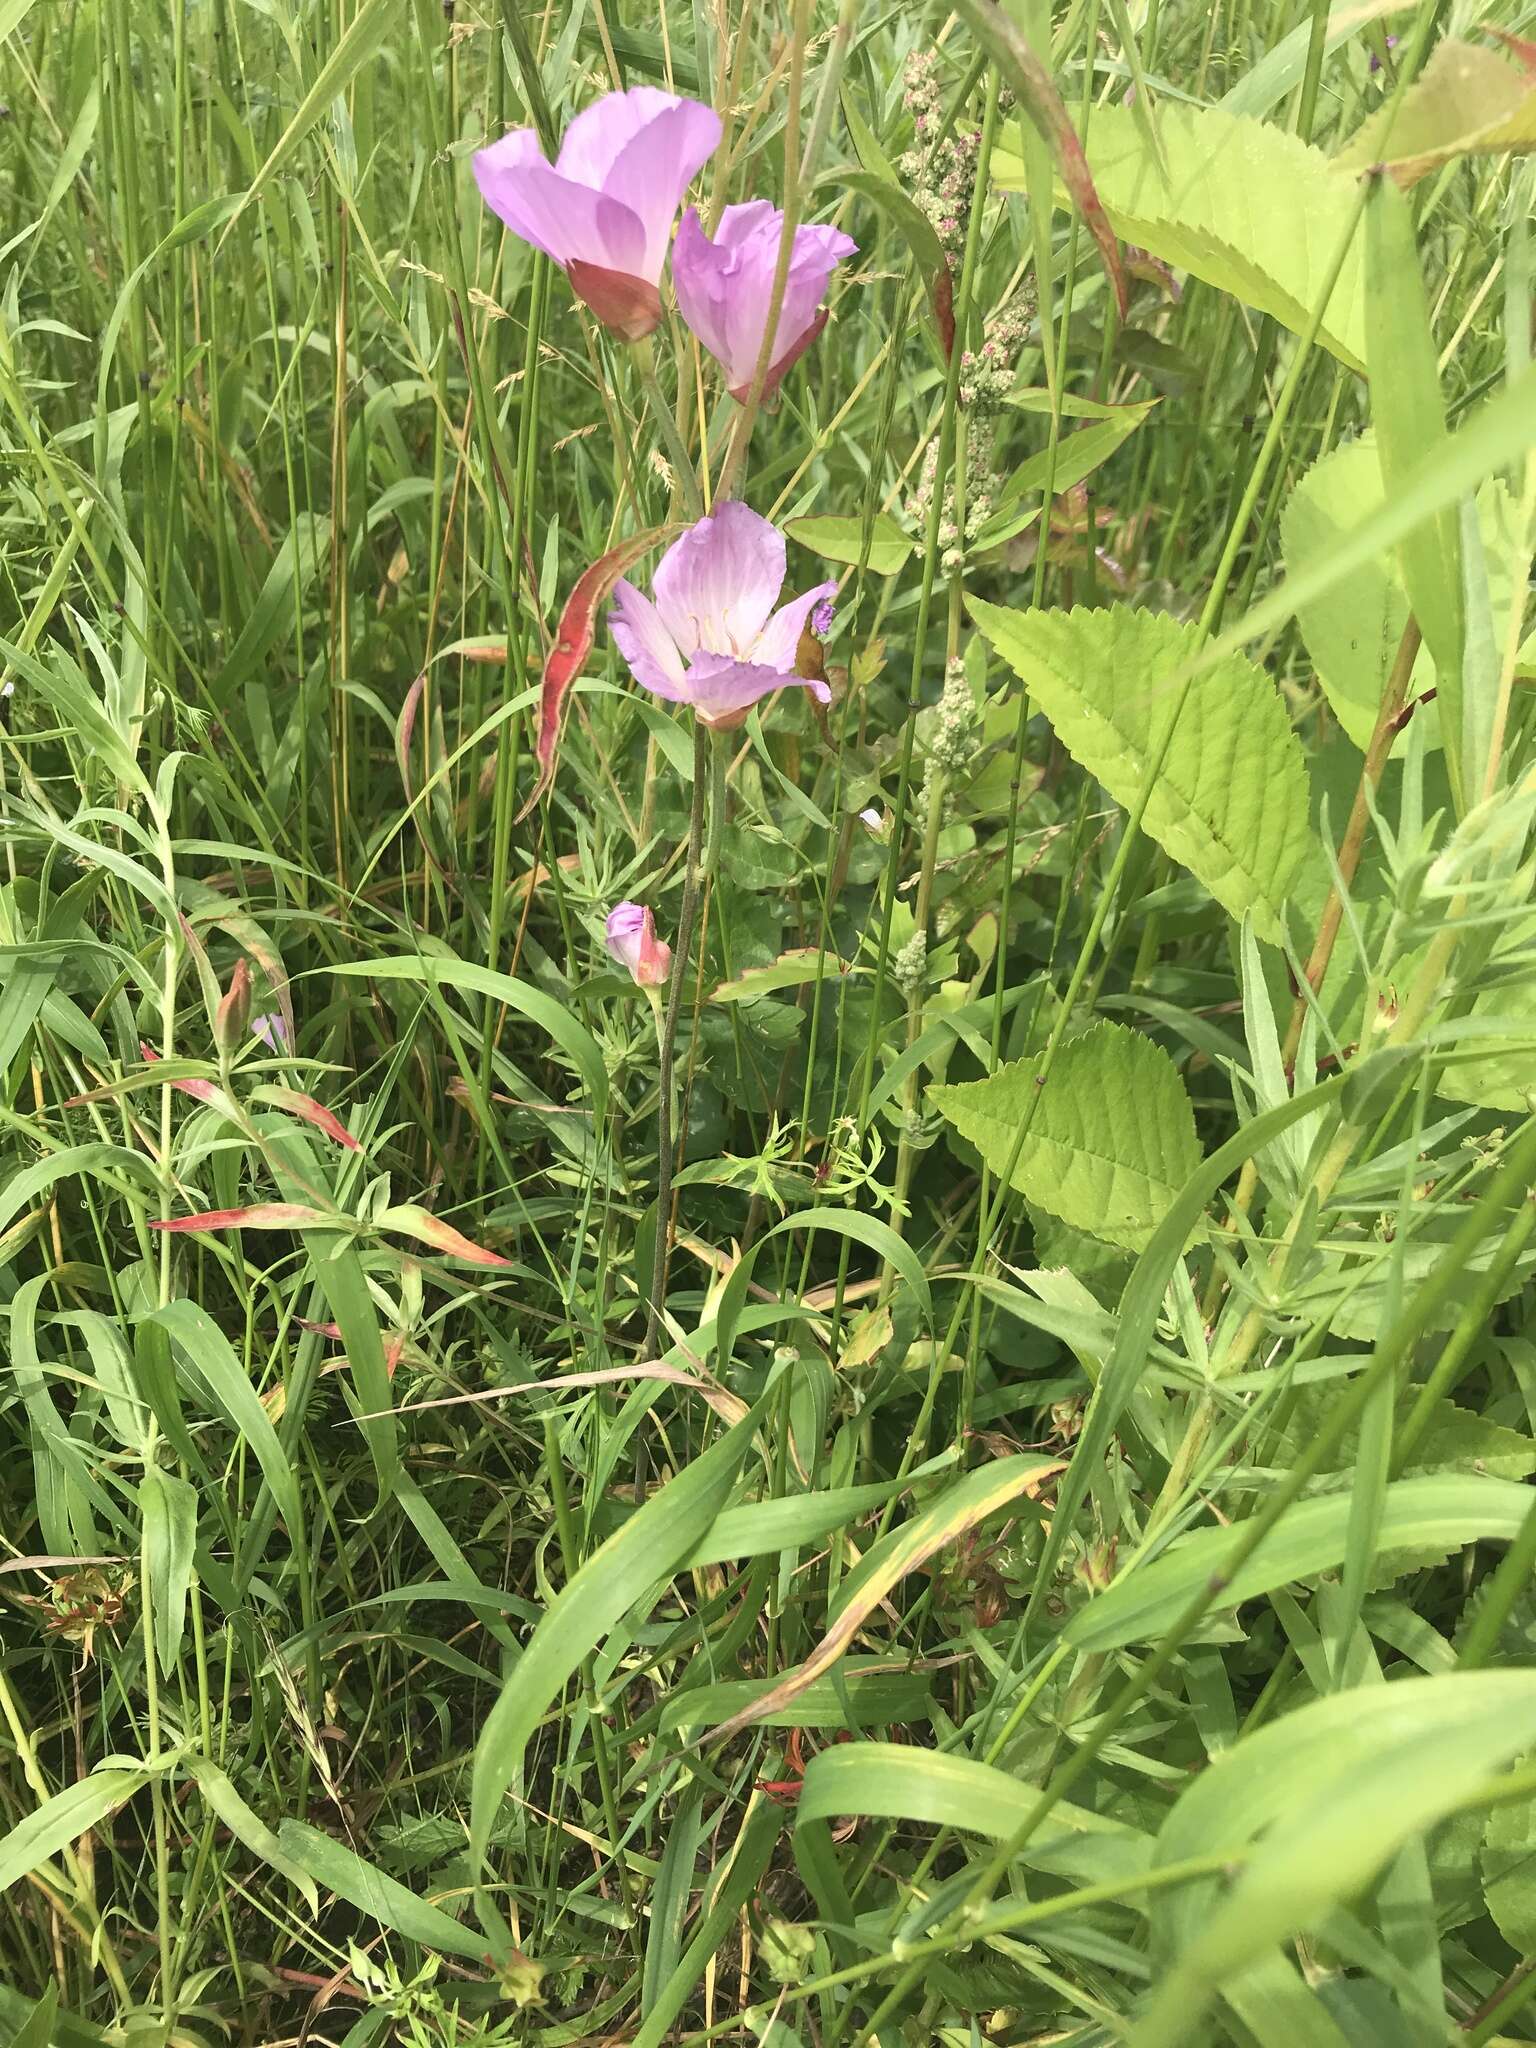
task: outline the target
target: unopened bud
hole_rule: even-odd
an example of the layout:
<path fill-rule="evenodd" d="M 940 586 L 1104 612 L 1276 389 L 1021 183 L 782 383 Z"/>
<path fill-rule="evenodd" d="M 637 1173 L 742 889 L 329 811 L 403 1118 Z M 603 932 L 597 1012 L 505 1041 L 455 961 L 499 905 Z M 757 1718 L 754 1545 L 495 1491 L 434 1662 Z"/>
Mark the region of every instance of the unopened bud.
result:
<path fill-rule="evenodd" d="M 222 1056 L 231 1057 L 244 1042 L 249 1023 L 251 1003 L 251 981 L 247 963 L 243 957 L 236 965 L 228 990 L 219 1003 L 214 1020 L 214 1038 L 217 1049 Z"/>

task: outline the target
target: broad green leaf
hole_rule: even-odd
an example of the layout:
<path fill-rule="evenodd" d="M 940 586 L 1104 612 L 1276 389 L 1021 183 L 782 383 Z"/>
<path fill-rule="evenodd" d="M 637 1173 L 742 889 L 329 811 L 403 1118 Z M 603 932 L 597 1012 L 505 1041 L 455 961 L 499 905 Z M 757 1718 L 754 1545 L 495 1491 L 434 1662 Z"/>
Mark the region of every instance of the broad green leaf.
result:
<path fill-rule="evenodd" d="M 191 1583 L 198 1513 L 197 1493 L 190 1483 L 153 1465 L 147 1467 L 139 1486 L 139 1503 L 143 1525 L 144 1563 L 154 1624 L 155 1652 L 161 1672 L 169 1672 L 175 1664 L 184 1631 L 187 1594 Z"/>
<path fill-rule="evenodd" d="M 1409 615 L 1409 604 L 1393 559 L 1387 553 L 1361 566 L 1348 582 L 1311 597 L 1297 612 L 1299 627 L 1318 680 L 1334 714 L 1353 744 L 1364 753 L 1372 736 L 1382 698 Z M 1330 558 L 1342 538 L 1382 501 L 1381 459 L 1370 440 L 1358 440 L 1332 450 L 1304 474 L 1290 494 L 1280 518 L 1286 572 L 1295 576 Z M 1421 656 L 1409 696 L 1416 696 L 1433 683 L 1428 656 Z M 1329 820 L 1336 835 L 1343 830 L 1343 818 Z"/>
<path fill-rule="evenodd" d="M 385 1928 L 396 1931 L 426 1948 L 483 1961 L 487 1940 L 478 1927 L 463 1925 L 366 1861 L 345 1844 L 307 1823 L 284 1817 L 277 1832 L 278 1849 L 287 1862 L 308 1871 L 319 1884 Z"/>
<path fill-rule="evenodd" d="M 1505 1940 L 1520 1953 L 1536 1952 L 1536 1798 L 1525 1798 L 1497 1807 L 1488 1815 L 1479 1862 L 1486 1905 Z"/>
<path fill-rule="evenodd" d="M 290 1882 L 304 1898 L 313 1914 L 318 1912 L 318 1893 L 314 1878 L 303 1864 L 285 1852 L 277 1835 L 249 1806 L 225 1772 L 206 1758 L 190 1754 L 182 1759 L 179 1768 L 194 1780 L 207 1803 L 236 1839 Z"/>
<path fill-rule="evenodd" d="M 1158 130 L 1169 168 L 1165 180 L 1131 108 L 1096 106 L 1087 137 L 1088 162 L 1104 208 L 1118 236 L 1301 332 L 1319 300 L 1334 254 L 1349 229 L 1354 193 L 1322 153 L 1273 125 L 1212 108 L 1196 108 L 1163 100 L 1157 108 Z M 1353 370 L 1365 367 L 1360 255 L 1353 249 L 1346 256 L 1319 334 L 1320 341 Z M 1020 158 L 1000 152 L 994 159 L 994 179 L 1006 189 L 1023 188 Z"/>
<path fill-rule="evenodd" d="M 151 1774 L 146 1769 L 99 1769 L 47 1799 L 0 1838 L 0 1890 L 6 1890 L 95 1827 L 147 1783 Z"/>
<path fill-rule="evenodd" d="M 1243 1528 L 1205 1528 L 1177 1542 L 1163 1555 L 1124 1574 L 1074 1614 L 1063 1634 L 1074 1647 L 1095 1652 L 1154 1638 L 1177 1618 L 1201 1588 L 1222 1579 L 1219 1606 L 1226 1610 L 1273 1589 L 1336 1568 L 1344 1559 L 1351 1497 L 1343 1492 L 1300 1500 L 1285 1513 L 1263 1543 L 1226 1583 L 1225 1562 L 1244 1539 Z M 1511 1541 L 1533 1499 L 1528 1487 L 1505 1480 L 1456 1472 L 1400 1480 L 1387 1488 L 1375 1541 L 1377 1554 L 1397 1550 L 1443 1554 L 1478 1540 Z"/>
<path fill-rule="evenodd" d="M 981 1080 L 932 1088 L 928 1099 L 980 1153 L 993 1172 L 1003 1173 L 1014 1153 L 1018 1129 L 1029 1116 L 1028 1131 L 1013 1167 L 1011 1185 L 1050 1214 L 1107 1242 L 1139 1250 L 1144 1244 L 1201 1160 L 1189 1096 L 1171 1059 L 1154 1041 L 1122 1024 L 1102 1022 L 1062 1045 L 1042 1088 L 1034 1061 L 1013 1061 Z"/>
<path fill-rule="evenodd" d="M 1278 694 L 1263 673 L 1240 654 L 1204 666 L 1193 678 L 1144 813 L 1145 830 L 1194 875 L 1236 920 L 1251 913 L 1258 936 L 1276 942 L 1283 934 L 1282 909 L 1293 881 L 1312 847 L 1305 760 Z M 1070 754 L 1128 811 L 1135 806 L 1182 687 L 1174 680 L 1200 653 L 1197 629 L 1164 614 L 1127 608 L 1015 611 L 971 599 L 970 610 L 983 635 L 1023 680 Z"/>
<path fill-rule="evenodd" d="M 54 2038 L 54 2023 L 57 2010 L 58 1994 L 57 1985 L 52 1985 L 38 2000 L 10 2037 L 7 2048 L 50 2048 Z"/>
<path fill-rule="evenodd" d="M 1418 461 L 1444 446 L 1448 433 L 1412 215 L 1405 199 L 1387 180 L 1374 181 L 1365 212 L 1366 343 L 1373 423 L 1386 495 L 1395 496 Z M 1470 800 L 1461 773 L 1461 668 L 1464 637 L 1460 540 L 1456 507 L 1448 506 L 1401 538 L 1397 552 L 1408 601 L 1437 667 L 1442 715 L 1439 723 L 1456 787 Z"/>
<path fill-rule="evenodd" d="M 1459 155 L 1523 152 L 1536 148 L 1536 80 L 1518 65 L 1488 48 L 1446 37 L 1439 43 L 1389 119 L 1386 108 L 1372 115 L 1334 160 L 1339 172 L 1362 171 L 1383 162 L 1399 186 L 1409 186 Z"/>
<path fill-rule="evenodd" d="M 1134 2048 L 1184 2048 L 1216 1989 L 1227 1979 L 1364 1889 L 1398 1849 L 1484 1789 L 1491 1775 L 1536 1742 L 1536 1672 L 1481 1671 L 1374 1684 L 1315 1700 L 1222 1753 L 1183 1794 L 1157 1838 L 1156 1866 L 1206 1854 L 1248 1857 L 1233 1883 L 1204 1879 L 1182 1888 L 1158 1909 L 1164 1940 L 1175 1957 L 1142 2023 L 1128 2037 Z"/>
<path fill-rule="evenodd" d="M 856 567 L 862 555 L 864 521 L 855 517 L 813 515 L 789 520 L 784 526 L 787 534 L 811 552 L 838 563 Z M 880 576 L 896 575 L 905 564 L 917 544 L 888 513 L 876 513 L 872 525 L 867 567 Z"/>
<path fill-rule="evenodd" d="M 501 1799 L 521 1771 L 527 1744 L 537 1725 L 581 1663 L 631 1609 L 651 1597 L 695 1549 L 727 1501 L 757 1424 L 755 1413 L 746 1417 L 654 1494 L 622 1527 L 590 1556 L 551 1603 L 513 1667 L 475 1745 L 471 1784 L 471 1852 L 477 1864 L 483 1860 Z"/>

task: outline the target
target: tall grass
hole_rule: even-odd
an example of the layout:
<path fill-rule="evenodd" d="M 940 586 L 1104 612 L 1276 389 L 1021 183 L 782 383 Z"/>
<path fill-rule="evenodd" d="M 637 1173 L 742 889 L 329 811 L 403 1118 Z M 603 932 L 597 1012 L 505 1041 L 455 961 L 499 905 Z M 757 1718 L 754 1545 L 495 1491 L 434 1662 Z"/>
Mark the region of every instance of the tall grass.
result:
<path fill-rule="evenodd" d="M 947 9 L 447 0 L 0 0 L 0 848 L 0 2024 L 17 2043 L 754 2042 L 776 2048 L 1054 2041 L 1294 2047 L 1532 2039 L 1536 1359 L 1525 1327 L 1533 1269 L 1530 576 L 1536 529 L 1527 59 L 1462 3 L 1335 16 L 1305 0 L 969 0 Z M 855 236 L 821 338 L 770 397 L 738 405 L 671 306 L 647 350 L 618 342 L 479 200 L 471 152 L 639 82 L 709 101 L 726 134 L 695 190 L 703 213 L 761 195 Z M 633 683 L 599 617 L 547 791 L 537 792 L 541 681 L 578 579 L 621 542 L 735 494 L 790 532 L 788 593 L 838 577 L 825 709 L 790 689 L 712 739 Z M 650 905 L 679 970 L 651 1005 L 602 943 L 615 902 Z M 1500 0 L 1485 18 L 1531 37 L 1531 10 Z"/>

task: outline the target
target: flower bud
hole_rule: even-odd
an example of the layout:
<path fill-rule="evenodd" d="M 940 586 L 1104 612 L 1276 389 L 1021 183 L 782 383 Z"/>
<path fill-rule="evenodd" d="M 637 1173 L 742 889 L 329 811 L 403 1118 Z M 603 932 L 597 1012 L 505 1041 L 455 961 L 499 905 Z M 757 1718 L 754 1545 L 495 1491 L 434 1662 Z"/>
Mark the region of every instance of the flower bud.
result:
<path fill-rule="evenodd" d="M 236 965 L 228 990 L 219 1003 L 214 1020 L 214 1039 L 218 1052 L 225 1057 L 233 1056 L 243 1042 L 248 1028 L 251 1003 L 251 983 L 247 961 L 242 957 Z"/>
<path fill-rule="evenodd" d="M 610 952 L 627 970 L 636 984 L 643 987 L 664 985 L 669 978 L 671 969 L 671 948 L 657 938 L 653 914 L 649 908 L 627 901 L 619 904 L 609 913 L 606 922 L 606 942 Z"/>

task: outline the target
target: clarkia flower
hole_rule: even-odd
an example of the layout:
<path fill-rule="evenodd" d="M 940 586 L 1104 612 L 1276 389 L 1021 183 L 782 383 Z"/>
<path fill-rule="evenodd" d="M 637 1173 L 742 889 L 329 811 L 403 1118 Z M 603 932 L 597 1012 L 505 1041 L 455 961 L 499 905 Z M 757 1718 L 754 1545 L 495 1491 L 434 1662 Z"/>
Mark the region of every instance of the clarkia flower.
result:
<path fill-rule="evenodd" d="M 786 544 L 776 527 L 734 499 L 688 529 L 657 564 L 650 599 L 625 579 L 616 583 L 609 621 L 615 641 L 638 682 L 663 699 L 691 705 L 703 724 L 720 730 L 740 725 L 757 700 L 785 686 L 806 687 L 824 704 L 831 697 L 825 681 L 796 674 L 796 654 L 809 613 L 837 590 L 835 582 L 824 582 L 774 610 L 786 573 Z"/>
<path fill-rule="evenodd" d="M 576 293 L 610 329 L 631 342 L 650 334 L 661 318 L 659 283 L 674 218 L 688 184 L 718 146 L 722 131 L 718 116 L 705 105 L 646 86 L 609 94 L 575 117 L 566 131 L 556 160 L 551 166 L 533 129 L 515 130 L 476 154 L 472 165 L 483 198 L 509 229 L 564 268 Z"/>
<path fill-rule="evenodd" d="M 288 1030 L 284 1019 L 280 1013 L 264 1013 L 251 1018 L 250 1027 L 252 1034 L 262 1040 L 274 1053 L 286 1049 L 288 1042 Z"/>
<path fill-rule="evenodd" d="M 656 936 L 654 917 L 650 909 L 626 900 L 609 912 L 606 922 L 606 940 L 609 951 L 627 970 L 637 985 L 644 987 L 665 985 L 671 972 L 671 949 Z"/>
<path fill-rule="evenodd" d="M 765 200 L 725 208 L 713 242 L 705 234 L 695 209 L 690 208 L 679 226 L 673 252 L 673 282 L 679 308 L 689 327 L 722 367 L 728 389 L 739 402 L 747 399 L 767 325 L 782 236 L 784 214 Z M 764 386 L 764 396 L 774 391 L 786 372 L 818 336 L 828 316 L 821 303 L 837 262 L 857 252 L 854 241 L 829 225 L 808 225 L 795 229 L 791 259 Z"/>

